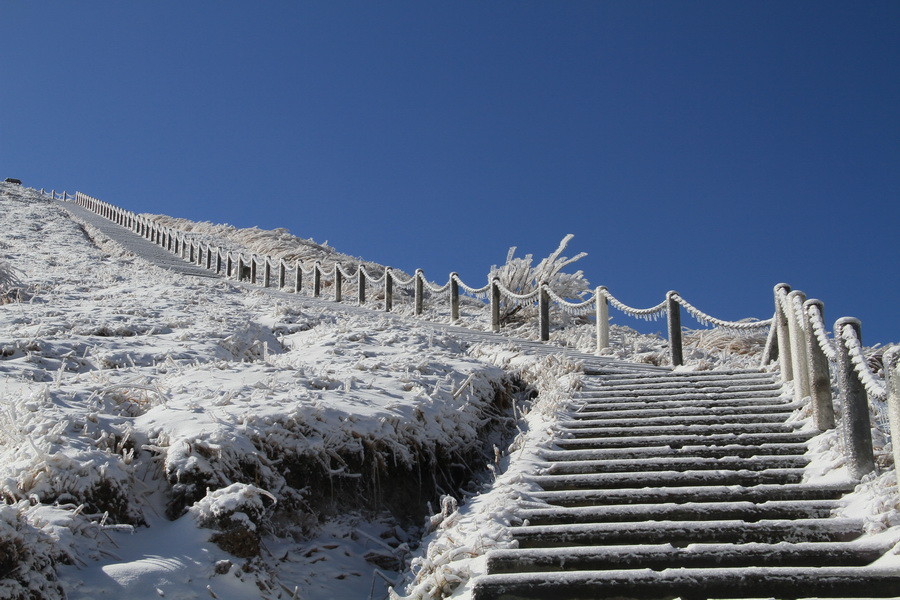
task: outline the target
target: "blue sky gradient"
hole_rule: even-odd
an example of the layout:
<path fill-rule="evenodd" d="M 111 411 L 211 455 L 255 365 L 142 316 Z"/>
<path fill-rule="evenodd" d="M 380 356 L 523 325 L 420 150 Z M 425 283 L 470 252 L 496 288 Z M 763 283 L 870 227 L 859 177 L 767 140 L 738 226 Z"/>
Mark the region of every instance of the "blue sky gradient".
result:
<path fill-rule="evenodd" d="M 33 187 L 79 190 L 130 209 L 244 226 L 281 227 L 344 251 L 443 281 L 451 270 L 480 285 L 489 267 L 503 261 L 509 246 L 544 257 L 566 233 L 575 233 L 570 252 L 589 252 L 579 264 L 588 278 L 633 306 L 653 306 L 671 288 L 718 318 L 769 317 L 773 284 L 784 281 L 824 301 L 828 323 L 845 314 L 861 318 L 866 343 L 900 341 L 898 244 L 900 216 L 900 2 L 846 2 L 286 2 L 36 2 L 5 0 L 0 5 L 0 176 L 20 178 Z M 614 323 L 635 323 L 617 312 Z"/>

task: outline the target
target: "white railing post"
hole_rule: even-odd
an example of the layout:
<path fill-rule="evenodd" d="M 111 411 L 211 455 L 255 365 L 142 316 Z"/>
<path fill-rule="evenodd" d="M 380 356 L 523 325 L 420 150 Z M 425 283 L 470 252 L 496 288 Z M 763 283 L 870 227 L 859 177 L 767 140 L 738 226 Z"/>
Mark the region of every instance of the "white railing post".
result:
<path fill-rule="evenodd" d="M 779 283 L 774 287 L 775 307 L 775 323 L 778 347 L 778 353 L 781 375 L 783 381 L 788 382 L 793 380 L 793 370 L 791 360 L 791 344 L 789 332 L 788 316 L 784 308 L 780 293 L 782 290 L 786 293 L 790 292 L 790 286 L 784 283 Z"/>
<path fill-rule="evenodd" d="M 844 326 L 850 326 L 857 339 L 861 341 L 861 327 L 859 319 L 844 317 L 837 320 L 834 326 L 834 336 L 837 347 L 842 406 L 840 434 L 842 438 L 851 477 L 858 479 L 875 469 L 874 457 L 872 444 L 870 414 L 867 393 L 864 386 L 855 370 L 843 333 Z"/>
<path fill-rule="evenodd" d="M 805 294 L 797 289 L 789 293 L 787 297 L 789 306 L 787 313 L 788 327 L 790 339 L 791 359 L 793 370 L 794 392 L 795 401 L 800 402 L 803 398 L 810 397 L 809 372 L 809 362 L 807 358 L 805 337 L 803 316 L 797 314 L 795 308 L 806 300 Z"/>
<path fill-rule="evenodd" d="M 820 300 L 810 299 L 803 303 L 804 315 L 807 321 L 806 343 L 809 366 L 809 385 L 812 404 L 814 422 L 820 431 L 825 431 L 834 427 L 835 421 L 829 364 L 828 359 L 820 345 L 810 321 L 809 314 L 810 310 L 818 311 L 819 317 L 824 323 L 824 305 Z"/>
<path fill-rule="evenodd" d="M 680 305 L 674 297 L 678 295 L 676 291 L 669 291 L 666 295 L 667 317 L 668 331 L 671 361 L 673 366 L 679 366 L 683 365 L 683 348 L 681 324 Z"/>
<path fill-rule="evenodd" d="M 900 468 L 896 468 L 900 463 L 900 346 L 895 346 L 883 354 L 885 379 L 888 395 L 887 404 L 893 454 L 898 487 L 900 489 Z"/>
<path fill-rule="evenodd" d="M 596 352 L 599 356 L 602 350 L 609 347 L 609 328 L 610 330 L 608 300 L 605 295 L 606 287 L 602 286 L 596 288 L 595 293 L 596 323 L 596 339 L 597 345 Z"/>

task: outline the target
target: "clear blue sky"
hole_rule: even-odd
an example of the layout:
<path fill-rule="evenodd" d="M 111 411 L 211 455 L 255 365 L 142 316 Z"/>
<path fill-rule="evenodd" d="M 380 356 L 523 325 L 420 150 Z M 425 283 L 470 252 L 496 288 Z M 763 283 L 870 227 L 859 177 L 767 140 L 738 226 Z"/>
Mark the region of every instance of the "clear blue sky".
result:
<path fill-rule="evenodd" d="M 510 245 L 543 257 L 567 232 L 576 234 L 570 249 L 591 255 L 579 263 L 593 285 L 605 285 L 626 303 L 639 306 L 655 305 L 670 288 L 722 319 L 771 316 L 771 287 L 782 280 L 825 302 L 828 323 L 845 314 L 861 318 L 866 342 L 900 341 L 900 205 L 900 2 L 840 2 L 530 2 L 235 2 L 231 1 L 75 2 L 4 0 L 0 4 L 0 175 L 18 177 L 30 186 L 82 191 L 139 212 L 156 212 L 241 226 L 284 227 L 343 251 L 443 280 L 452 269 L 479 284 L 492 264 L 502 262 Z"/>

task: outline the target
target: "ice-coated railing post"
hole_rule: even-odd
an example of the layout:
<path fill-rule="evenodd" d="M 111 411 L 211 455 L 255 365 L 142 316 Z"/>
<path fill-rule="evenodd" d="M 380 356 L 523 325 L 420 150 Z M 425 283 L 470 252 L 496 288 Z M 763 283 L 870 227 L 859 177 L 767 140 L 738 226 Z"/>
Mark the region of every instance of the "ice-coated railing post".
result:
<path fill-rule="evenodd" d="M 338 303 L 342 301 L 342 291 L 343 275 L 339 267 L 338 263 L 334 263 L 334 301 Z"/>
<path fill-rule="evenodd" d="M 222 261 L 221 250 L 218 248 L 216 248 L 215 271 L 217 274 L 221 274 L 222 265 Z"/>
<path fill-rule="evenodd" d="M 894 346 L 883 354 L 885 381 L 888 393 L 887 404 L 894 462 L 898 486 L 900 489 L 900 469 L 895 467 L 900 464 L 900 346 Z"/>
<path fill-rule="evenodd" d="M 423 286 L 424 278 L 424 274 L 422 269 L 417 269 L 414 278 L 415 284 L 414 288 L 415 292 L 414 307 L 415 316 L 421 316 L 424 308 L 424 284 Z"/>
<path fill-rule="evenodd" d="M 450 291 L 451 313 L 451 322 L 455 322 L 459 320 L 460 316 L 459 284 L 457 280 L 458 276 L 456 272 L 450 273 Z"/>
<path fill-rule="evenodd" d="M 320 261 L 315 261 L 313 269 L 313 296 L 317 298 L 320 296 L 321 290 L 321 276 Z"/>
<path fill-rule="evenodd" d="M 384 277 L 385 311 L 390 312 L 393 306 L 393 280 L 390 266 L 386 267 Z"/>
<path fill-rule="evenodd" d="M 300 262 L 295 260 L 295 266 L 294 293 L 300 293 L 302 289 L 303 274 Z"/>
<path fill-rule="evenodd" d="M 195 248 L 194 241 L 190 240 L 188 245 L 189 245 L 188 253 L 189 255 L 189 259 L 188 259 L 190 263 L 195 263 Z"/>
<path fill-rule="evenodd" d="M 263 286 L 267 288 L 270 287 L 271 279 L 271 266 L 268 255 L 263 257 L 264 263 Z"/>
<path fill-rule="evenodd" d="M 236 266 L 236 275 L 235 279 L 238 281 L 243 281 L 243 267 L 244 269 L 243 260 L 243 254 L 239 253 L 237 257 Z"/>
<path fill-rule="evenodd" d="M 540 341 L 549 341 L 550 319 L 549 309 L 550 303 L 550 298 L 548 290 L 548 284 L 542 281 L 539 285 L 539 292 L 538 296 L 539 302 L 539 331 Z"/>
<path fill-rule="evenodd" d="M 251 254 L 250 259 L 250 281 L 253 285 L 257 283 L 257 266 L 258 268 L 257 261 L 257 257 L 255 254 Z"/>
<path fill-rule="evenodd" d="M 362 265 L 360 264 L 357 271 L 358 277 L 358 305 L 363 306 L 366 301 L 366 277 L 364 269 Z"/>
<path fill-rule="evenodd" d="M 843 440 L 851 477 L 858 479 L 875 469 L 872 445 L 870 415 L 867 393 L 855 370 L 843 333 L 845 327 L 850 326 L 857 339 L 861 341 L 861 325 L 859 319 L 844 317 L 837 320 L 834 326 L 834 336 L 837 347 L 842 408 L 840 433 Z"/>
<path fill-rule="evenodd" d="M 491 280 L 490 290 L 491 322 L 492 331 L 496 333 L 500 333 L 500 282 L 499 278 L 495 277 Z"/>
<path fill-rule="evenodd" d="M 800 402 L 803 398 L 810 397 L 809 370 L 809 362 L 807 358 L 805 332 L 805 315 L 797 315 L 795 307 L 799 302 L 800 306 L 806 299 L 804 292 L 794 290 L 787 295 L 788 305 L 787 315 L 794 386 L 794 393 L 795 401 Z"/>
<path fill-rule="evenodd" d="M 609 315 L 608 300 L 605 294 L 606 286 L 598 286 L 595 291 L 596 325 L 596 353 L 599 355 L 602 350 L 609 347 Z"/>
<path fill-rule="evenodd" d="M 279 259 L 278 280 L 278 288 L 282 290 L 285 286 L 286 276 L 286 265 L 283 259 Z"/>
<path fill-rule="evenodd" d="M 779 283 L 774 287 L 775 309 L 775 321 L 773 324 L 777 329 L 776 333 L 778 345 L 778 352 L 781 374 L 783 382 L 788 382 L 793 380 L 793 370 L 791 360 L 791 344 L 789 334 L 788 316 L 781 300 L 781 291 L 787 293 L 791 291 L 790 285 L 783 283 Z"/>
<path fill-rule="evenodd" d="M 669 340 L 671 361 L 673 366 L 679 366 L 683 365 L 683 353 L 681 324 L 680 305 L 674 297 L 678 295 L 676 291 L 669 291 L 666 296 L 668 334 Z"/>
<path fill-rule="evenodd" d="M 809 366 L 809 378 L 810 394 L 812 402 L 813 416 L 816 426 L 821 432 L 835 427 L 835 420 L 831 384 L 829 361 L 818 341 L 808 315 L 811 310 L 818 311 L 819 317 L 824 323 L 824 304 L 818 299 L 809 299 L 804 302 L 803 307 L 807 320 L 806 343 Z"/>
<path fill-rule="evenodd" d="M 213 261 L 212 250 L 212 246 L 206 245 L 206 257 L 205 266 L 207 270 L 211 270 Z"/>
<path fill-rule="evenodd" d="M 225 254 L 225 274 L 226 278 L 232 277 L 233 259 L 230 251 Z"/>

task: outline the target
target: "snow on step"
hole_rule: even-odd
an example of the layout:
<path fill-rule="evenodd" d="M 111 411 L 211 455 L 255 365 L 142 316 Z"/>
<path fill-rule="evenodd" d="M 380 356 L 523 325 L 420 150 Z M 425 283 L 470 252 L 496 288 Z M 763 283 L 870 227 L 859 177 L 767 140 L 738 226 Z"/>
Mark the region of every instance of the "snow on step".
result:
<path fill-rule="evenodd" d="M 691 389 L 679 392 L 671 389 L 663 390 L 636 390 L 620 391 L 612 390 L 582 391 L 573 396 L 577 399 L 599 404 L 615 400 L 622 401 L 639 399 L 649 402 L 655 401 L 678 400 L 682 401 L 691 400 L 711 400 L 740 399 L 777 400 L 781 398 L 789 399 L 776 391 L 766 390 L 704 391 Z"/>
<path fill-rule="evenodd" d="M 554 578 L 547 578 L 545 573 L 500 574 L 483 576 L 474 585 L 473 600 L 529 599 L 576 600 L 596 600 L 602 598 L 630 599 L 695 598 L 793 598 L 826 597 L 857 598 L 862 594 L 867 598 L 895 598 L 900 588 L 900 574 L 895 570 L 840 566 L 836 567 L 745 567 L 706 569 L 671 569 L 656 571 L 649 569 L 567 572 L 554 574 Z"/>
<path fill-rule="evenodd" d="M 607 419 L 644 419 L 654 417 L 666 416 L 723 415 L 777 415 L 780 420 L 785 420 L 798 405 L 794 404 L 765 404 L 746 406 L 728 406 L 722 407 L 713 402 L 701 403 L 680 404 L 666 408 L 661 408 L 654 404 L 636 404 L 620 409 L 597 410 L 593 407 L 587 407 L 580 405 L 568 413 L 569 418 L 583 420 L 600 418 Z"/>
<path fill-rule="evenodd" d="M 785 419 L 785 414 L 771 413 L 737 415 L 719 414 L 714 411 L 708 411 L 704 414 L 676 414 L 672 415 L 644 416 L 632 415 L 625 417 L 612 417 L 606 416 L 601 413 L 594 413 L 593 418 L 588 418 L 583 415 L 579 418 L 559 421 L 558 426 L 572 429 L 592 427 L 617 426 L 627 426 L 639 423 L 643 426 L 673 425 L 714 424 L 744 424 L 783 423 Z"/>
<path fill-rule="evenodd" d="M 811 500 L 839 498 L 854 489 L 854 482 L 847 481 L 833 484 L 763 484 L 747 486 L 735 485 L 689 486 L 659 486 L 653 487 L 604 489 L 592 488 L 536 491 L 529 494 L 532 499 L 560 506 L 596 506 L 624 504 L 671 503 L 700 502 L 735 502 L 739 501 L 762 502 L 770 500 Z"/>
<path fill-rule="evenodd" d="M 804 455 L 782 455 L 766 456 L 740 457 L 730 456 L 718 458 L 702 458 L 692 456 L 586 460 L 548 461 L 543 469 L 537 472 L 542 475 L 639 472 L 652 471 L 722 470 L 747 470 L 758 471 L 768 469 L 802 469 L 810 462 Z"/>
<path fill-rule="evenodd" d="M 746 501 L 730 502 L 696 502 L 574 507 L 565 508 L 557 507 L 519 510 L 516 517 L 531 526 L 540 525 L 574 523 L 599 523 L 650 520 L 684 521 L 693 520 L 739 520 L 749 522 L 761 520 L 781 519 L 824 518 L 830 516 L 833 510 L 843 505 L 840 500 L 792 500 L 788 501 L 768 501 L 759 503 Z"/>
<path fill-rule="evenodd" d="M 710 435 L 721 434 L 725 435 L 790 433 L 795 431 L 803 425 L 799 423 L 776 423 L 764 424 L 742 423 L 740 424 L 704 424 L 694 425 L 690 424 L 654 425 L 644 426 L 640 425 L 630 426 L 590 427 L 581 427 L 577 428 L 563 427 L 558 428 L 559 433 L 566 437 L 587 437 L 608 438 L 641 436 L 646 437 L 661 437 L 665 438 L 688 435 Z"/>
<path fill-rule="evenodd" d="M 676 400 L 656 399 L 611 399 L 599 401 L 587 400 L 572 401 L 573 410 L 578 410 L 582 412 L 591 412 L 625 410 L 649 410 L 682 409 L 689 410 L 716 409 L 722 412 L 737 408 L 743 408 L 747 409 L 771 407 L 775 410 L 779 407 L 790 408 L 797 408 L 791 400 L 782 398 L 736 399 L 729 398 L 713 399 L 702 397 L 695 398 L 680 398 Z"/>
<path fill-rule="evenodd" d="M 769 443 L 803 443 L 815 436 L 816 432 L 807 430 L 784 433 L 724 433 L 713 435 L 702 435 L 698 433 L 675 435 L 633 435 L 618 437 L 598 437 L 590 436 L 590 432 L 586 435 L 577 437 L 561 438 L 554 440 L 554 444 L 559 448 L 581 449 L 588 448 L 620 448 L 639 447 L 651 445 L 665 445 L 675 448 L 698 444 L 707 445 L 729 445 L 736 444 L 748 446 Z"/>
<path fill-rule="evenodd" d="M 737 545 L 731 544 L 691 544 L 685 547 L 677 547 L 672 544 L 562 547 L 541 549 L 502 549 L 489 552 L 487 565 L 489 573 L 512 573 L 525 570 L 534 572 L 591 570 L 628 568 L 638 564 L 651 569 L 695 567 L 778 566 L 861 566 L 871 564 L 900 540 L 897 535 L 881 534 L 870 538 L 845 542 L 749 543 Z"/>

